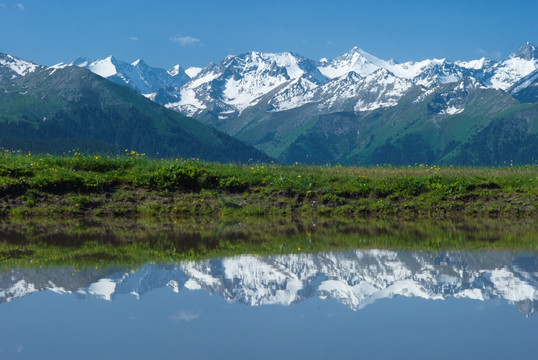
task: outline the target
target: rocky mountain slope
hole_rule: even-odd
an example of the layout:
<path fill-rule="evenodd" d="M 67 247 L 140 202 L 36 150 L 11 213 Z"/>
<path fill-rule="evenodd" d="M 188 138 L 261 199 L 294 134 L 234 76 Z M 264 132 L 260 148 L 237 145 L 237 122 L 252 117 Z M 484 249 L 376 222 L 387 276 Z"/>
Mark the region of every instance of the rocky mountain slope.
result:
<path fill-rule="evenodd" d="M 538 161 L 538 154 L 533 145 L 537 134 L 535 107 L 521 104 L 536 103 L 538 60 L 536 45 L 526 43 L 504 60 L 494 61 L 485 58 L 469 61 L 449 61 L 445 59 L 430 59 L 400 63 L 380 59 L 358 48 L 354 48 L 333 60 L 314 61 L 293 53 L 262 53 L 253 51 L 245 54 L 229 56 L 218 63 L 199 69 L 188 69 L 189 76 L 178 68 L 177 72 L 152 68 L 153 75 L 126 69 L 140 67 L 140 61 L 122 66 L 112 57 L 99 61 L 77 60 L 71 64 L 85 67 L 114 81 L 126 84 L 162 105 L 222 130 L 285 162 L 373 164 L 385 159 L 395 163 L 433 162 L 482 165 L 501 164 L 506 160 L 520 162 Z M 427 146 L 428 156 L 402 145 L 394 136 L 387 136 L 386 123 L 375 119 L 390 117 L 394 119 L 396 113 L 402 126 L 397 136 L 409 142 L 418 137 L 436 146 Z M 359 134 L 366 123 L 371 132 L 366 140 L 373 148 L 365 152 L 361 144 L 365 137 Z M 413 111 L 420 113 L 411 126 L 406 120 Z M 460 128 L 450 125 L 451 131 L 443 128 L 448 123 L 472 124 Z M 498 147 L 503 147 L 502 158 L 491 152 Z M 147 86 L 137 85 L 143 79 L 161 79 L 146 82 Z M 446 92 L 451 87 L 466 86 L 459 91 Z M 491 104 L 504 104 L 491 111 L 486 108 Z M 431 129 L 425 132 L 417 131 L 418 122 L 422 129 Z M 469 96 L 469 85 L 472 89 L 473 96 Z M 329 142 L 333 149 L 326 149 Z"/>
<path fill-rule="evenodd" d="M 130 89 L 107 80 L 85 69 L 75 66 L 57 66 L 48 68 L 8 55 L 0 54 L 0 146 L 6 148 L 53 153 L 59 153 L 76 149 L 81 151 L 117 153 L 128 149 L 156 156 L 197 157 L 209 160 L 228 161 L 269 160 L 267 156 L 251 147 L 195 120 L 184 116 L 161 106 Z M 130 68 L 142 71 L 148 67 L 139 62 Z M 138 91 L 148 84 L 141 82 L 132 82 Z M 153 80 L 160 78 L 154 74 Z"/>

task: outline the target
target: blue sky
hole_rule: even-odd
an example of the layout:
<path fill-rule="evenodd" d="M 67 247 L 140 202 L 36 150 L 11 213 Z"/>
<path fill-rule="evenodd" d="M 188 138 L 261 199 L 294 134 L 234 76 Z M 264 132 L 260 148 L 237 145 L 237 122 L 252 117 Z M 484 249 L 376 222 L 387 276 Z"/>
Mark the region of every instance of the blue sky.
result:
<path fill-rule="evenodd" d="M 494 59 L 504 58 L 528 40 L 538 46 L 538 0 L 488 0 L 447 1 L 379 0 L 374 1 L 322 0 L 269 0 L 182 0 L 176 1 L 104 0 L 79 1 L 55 0 L 0 0 L 0 52 L 7 53 L 45 65 L 71 60 L 79 56 L 101 58 L 111 55 L 128 62 L 141 58 L 151 65 L 168 68 L 178 63 L 184 67 L 205 66 L 210 62 L 218 62 L 227 54 L 239 54 L 252 50 L 271 52 L 292 51 L 313 59 L 334 58 L 356 46 L 383 59 L 393 58 L 397 61 L 419 60 L 431 57 L 468 60 L 484 56 Z"/>

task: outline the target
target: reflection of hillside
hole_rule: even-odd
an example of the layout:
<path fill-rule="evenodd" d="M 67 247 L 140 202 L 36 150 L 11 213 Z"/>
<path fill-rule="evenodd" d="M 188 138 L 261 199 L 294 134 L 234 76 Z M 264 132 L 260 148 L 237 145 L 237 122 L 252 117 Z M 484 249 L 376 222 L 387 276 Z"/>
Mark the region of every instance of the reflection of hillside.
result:
<path fill-rule="evenodd" d="M 228 301 L 242 303 L 253 306 L 272 304 L 288 305 L 312 297 L 336 299 L 355 311 L 379 299 L 400 295 L 427 299 L 464 298 L 483 300 L 498 298 L 516 304 L 519 311 L 528 316 L 534 313 L 537 307 L 538 289 L 538 256 L 534 254 L 521 255 L 503 252 L 448 252 L 442 253 L 400 252 L 384 250 L 367 250 L 341 253 L 331 253 L 271 256 L 267 257 L 248 256 L 164 265 L 147 265 L 135 272 L 119 272 L 115 269 L 76 272 L 73 277 L 72 269 L 60 268 L 40 271 L 30 270 L 14 270 L 0 277 L 0 301 L 6 301 L 44 289 L 72 293 L 79 297 L 94 296 L 110 300 L 120 294 L 132 294 L 139 296 L 156 288 L 169 287 L 177 292 L 183 289 L 202 289 L 210 293 L 218 293 Z"/>

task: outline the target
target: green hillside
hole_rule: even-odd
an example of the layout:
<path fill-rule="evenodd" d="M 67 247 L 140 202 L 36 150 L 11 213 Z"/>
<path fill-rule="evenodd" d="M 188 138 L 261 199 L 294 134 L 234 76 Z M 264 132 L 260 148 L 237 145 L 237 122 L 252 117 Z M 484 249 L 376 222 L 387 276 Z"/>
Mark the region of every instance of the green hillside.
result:
<path fill-rule="evenodd" d="M 77 67 L 67 67 L 53 72 L 49 69 L 40 70 L 10 82 L 0 84 L 0 147 L 40 152 L 59 153 L 75 149 L 82 151 L 116 153 L 127 149 L 153 156 L 200 158 L 208 160 L 246 162 L 250 160 L 269 161 L 269 157 L 253 148 L 195 120 L 167 109 L 149 100 L 126 87 L 115 84 L 88 71 Z"/>
<path fill-rule="evenodd" d="M 417 163 L 465 165 L 501 165 L 505 163 L 536 163 L 538 159 L 538 103 L 521 104 L 508 93 L 479 86 L 469 86 L 469 81 L 465 79 L 459 84 L 446 84 L 419 101 L 421 93 L 418 88 L 404 96 L 397 106 L 359 113 L 349 112 L 334 113 L 310 117 L 312 104 L 285 112 L 275 113 L 266 113 L 262 116 L 252 117 L 248 125 L 232 135 L 250 143 L 285 163 L 369 165 L 382 164 L 404 165 Z M 248 112 L 241 116 L 250 116 Z"/>

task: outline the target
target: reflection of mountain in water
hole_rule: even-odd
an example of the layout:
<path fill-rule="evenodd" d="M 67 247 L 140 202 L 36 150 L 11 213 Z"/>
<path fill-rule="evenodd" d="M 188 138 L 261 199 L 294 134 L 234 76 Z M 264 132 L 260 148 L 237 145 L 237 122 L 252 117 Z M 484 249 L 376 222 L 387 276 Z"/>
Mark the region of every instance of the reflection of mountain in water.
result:
<path fill-rule="evenodd" d="M 123 272 L 116 268 L 75 271 L 71 268 L 52 268 L 41 270 L 14 270 L 0 276 L 0 303 L 38 291 L 48 289 L 55 291 L 72 293 L 78 297 L 97 297 L 109 300 L 120 294 L 131 294 L 139 296 L 154 289 L 168 286 L 178 293 L 182 288 L 193 289 L 202 289 L 210 293 L 218 293 L 228 301 L 242 303 L 253 306 L 269 304 L 287 305 L 312 297 L 336 299 L 355 311 L 381 298 L 391 298 L 396 295 L 429 299 L 444 299 L 448 297 L 484 300 L 498 298 L 516 304 L 519 311 L 528 316 L 538 309 L 538 254 L 518 254 L 503 252 L 446 252 L 442 253 L 400 252 L 385 250 L 369 250 L 340 253 L 306 254 L 261 257 L 248 256 L 164 265 L 147 265 L 134 272 Z"/>

